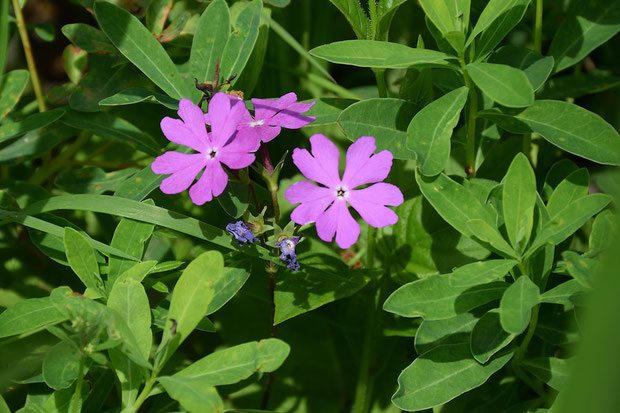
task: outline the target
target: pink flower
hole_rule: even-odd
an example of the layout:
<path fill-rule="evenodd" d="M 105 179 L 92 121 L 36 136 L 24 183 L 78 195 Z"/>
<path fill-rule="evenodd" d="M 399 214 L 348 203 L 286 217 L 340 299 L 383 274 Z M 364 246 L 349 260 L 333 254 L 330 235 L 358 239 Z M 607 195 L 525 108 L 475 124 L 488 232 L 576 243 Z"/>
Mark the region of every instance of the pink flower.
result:
<path fill-rule="evenodd" d="M 254 106 L 254 118 L 247 111 L 238 127 L 240 135 L 250 134 L 255 136 L 263 142 L 268 142 L 274 139 L 280 133 L 281 128 L 298 129 L 305 126 L 315 120 L 315 117 L 301 115 L 313 106 L 315 102 L 307 103 L 297 102 L 297 97 L 295 93 L 291 92 L 275 100 L 271 99 L 251 99 Z"/>
<path fill-rule="evenodd" d="M 161 128 L 167 139 L 175 143 L 191 148 L 199 153 L 188 154 L 172 151 L 167 152 L 155 159 L 150 167 L 155 174 L 172 174 L 161 182 L 160 189 L 167 194 L 174 194 L 182 192 L 192 185 L 189 191 L 190 199 L 197 205 L 202 205 L 222 193 L 228 183 L 228 177 L 221 164 L 231 169 L 243 169 L 255 161 L 254 153 L 258 148 L 260 143 L 257 139 L 250 136 L 241 137 L 236 135 L 236 126 L 247 110 L 244 105 L 234 105 L 224 93 L 216 93 L 208 106 L 211 124 L 211 132 L 207 132 L 202 110 L 188 99 L 180 99 L 178 113 L 181 119 L 165 118 L 161 121 Z M 204 171 L 198 181 L 193 184 L 200 171 Z"/>
<path fill-rule="evenodd" d="M 403 196 L 399 188 L 391 184 L 381 182 L 387 177 L 391 169 L 393 156 L 390 151 L 385 150 L 373 155 L 376 148 L 374 138 L 368 136 L 360 138 L 349 147 L 346 154 L 346 166 L 344 174 L 341 180 L 338 167 L 340 154 L 337 147 L 323 135 L 315 134 L 310 138 L 312 155 L 307 150 L 296 148 L 293 152 L 293 162 L 307 179 L 317 182 L 325 186 L 318 186 L 308 181 L 301 181 L 290 186 L 285 193 L 285 198 L 292 204 L 301 203 L 292 211 L 291 218 L 295 223 L 302 225 L 315 222 L 318 235 L 323 241 L 330 242 L 336 234 L 336 243 L 342 248 L 348 248 L 356 242 L 360 233 L 360 226 L 348 211 L 348 205 L 352 206 L 369 225 L 378 228 L 395 224 L 398 219 L 396 213 L 385 206 L 397 206 L 404 202 Z M 375 183 L 363 189 L 354 189 L 360 186 Z"/>

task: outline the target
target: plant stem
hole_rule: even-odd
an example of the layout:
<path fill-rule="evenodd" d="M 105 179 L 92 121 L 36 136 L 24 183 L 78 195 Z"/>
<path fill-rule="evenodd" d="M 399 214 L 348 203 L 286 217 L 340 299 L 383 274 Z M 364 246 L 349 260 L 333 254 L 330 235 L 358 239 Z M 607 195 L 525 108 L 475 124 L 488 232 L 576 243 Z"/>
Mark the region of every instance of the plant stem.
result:
<path fill-rule="evenodd" d="M 83 383 L 84 375 L 84 364 L 85 358 L 83 354 L 80 358 L 78 372 L 78 376 L 77 378 L 75 391 L 73 397 L 71 401 L 71 407 L 70 411 L 73 413 L 77 413 L 80 411 L 79 406 L 79 401 L 81 397 L 81 392 Z"/>
<path fill-rule="evenodd" d="M 375 0 L 369 0 L 368 3 L 369 7 L 369 11 L 371 22 L 371 34 L 370 32 L 371 38 L 369 39 L 373 40 L 376 38 L 377 30 L 377 13 Z"/>
<path fill-rule="evenodd" d="M 25 56 L 31 77 L 33 88 L 38 104 L 40 113 L 46 111 L 47 109 L 41 86 L 32 52 L 24 18 L 19 4 L 18 0 L 12 0 L 14 12 L 18 29 L 23 47 Z"/>
<path fill-rule="evenodd" d="M 260 153 L 263 166 L 267 171 L 270 175 L 272 175 L 274 171 L 274 167 L 267 146 L 263 143 L 261 143 L 260 146 L 259 151 Z"/>
<path fill-rule="evenodd" d="M 373 302 L 374 305 L 369 308 L 369 313 L 367 319 L 367 323 L 364 330 L 364 336 L 362 349 L 361 360 L 355 392 L 355 396 L 352 413 L 368 413 L 370 406 L 370 402 L 372 398 L 372 391 L 375 383 L 370 378 L 370 364 L 373 354 L 373 342 L 376 314 L 376 302 Z"/>
<path fill-rule="evenodd" d="M 145 384 L 145 385 L 138 397 L 133 406 L 133 412 L 137 412 L 148 396 L 156 380 L 155 379 L 156 375 L 153 371 L 153 375 L 149 378 Z"/>
<path fill-rule="evenodd" d="M 534 49 L 537 53 L 541 53 L 542 39 L 542 33 L 543 11 L 543 0 L 536 0 L 536 14 L 535 18 L 534 39 Z"/>
<path fill-rule="evenodd" d="M 372 68 L 373 72 L 374 72 L 377 84 L 378 92 L 380 98 L 386 98 L 388 97 L 388 93 L 386 81 L 385 76 L 385 69 L 380 69 Z"/>
<path fill-rule="evenodd" d="M 376 229 L 369 225 L 368 228 L 367 240 L 366 259 L 366 267 L 371 270 L 374 266 L 374 257 L 375 241 Z"/>
<path fill-rule="evenodd" d="M 527 348 L 530 342 L 533 337 L 537 324 L 539 311 L 539 307 L 537 304 L 532 310 L 530 322 L 527 332 L 524 338 L 516 352 L 513 362 L 517 365 L 520 365 L 527 351 Z"/>
<path fill-rule="evenodd" d="M 469 106 L 467 122 L 466 158 L 466 172 L 471 177 L 475 176 L 476 126 L 476 121 L 478 106 L 478 98 L 476 90 L 470 77 L 467 71 L 464 59 L 463 58 L 460 62 L 465 83 L 469 90 Z"/>

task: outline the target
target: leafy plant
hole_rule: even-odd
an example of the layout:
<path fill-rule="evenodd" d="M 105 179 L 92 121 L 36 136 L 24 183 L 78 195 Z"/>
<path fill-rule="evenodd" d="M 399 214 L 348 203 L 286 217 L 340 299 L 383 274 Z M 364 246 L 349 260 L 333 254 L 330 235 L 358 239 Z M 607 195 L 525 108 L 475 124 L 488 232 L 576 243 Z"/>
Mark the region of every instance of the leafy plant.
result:
<path fill-rule="evenodd" d="M 581 390 L 571 371 L 597 355 L 596 345 L 576 350 L 588 328 L 581 315 L 610 283 L 604 266 L 618 232 L 616 203 L 620 140 L 617 130 L 617 33 L 620 29 L 620 1 L 464 0 L 290 2 L 273 0 L 112 2 L 79 0 L 74 7 L 92 12 L 93 19 L 68 18 L 65 26 L 26 25 L 21 2 L 0 0 L 0 66 L 9 68 L 0 79 L 0 236 L 5 272 L 0 285 L 0 412 L 147 412 L 394 412 L 398 411 L 479 412 L 563 412 Z M 51 85 L 39 44 L 53 45 L 55 30 L 65 37 L 57 55 L 64 69 L 64 82 Z M 590 378 L 605 401 L 617 381 L 600 373 Z M 24 47 L 25 64 L 6 47 L 17 36 Z M 605 344 L 614 337 L 592 328 Z"/>

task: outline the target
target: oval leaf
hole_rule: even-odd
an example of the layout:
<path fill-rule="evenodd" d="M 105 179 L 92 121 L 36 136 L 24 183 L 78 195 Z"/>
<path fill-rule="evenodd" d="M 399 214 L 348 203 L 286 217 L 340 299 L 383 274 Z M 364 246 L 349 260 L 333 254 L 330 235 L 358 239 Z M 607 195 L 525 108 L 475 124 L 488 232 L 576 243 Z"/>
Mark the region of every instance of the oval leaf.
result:
<path fill-rule="evenodd" d="M 504 220 L 508 237 L 515 250 L 520 251 L 528 243 L 533 225 L 534 213 L 534 209 L 536 202 L 536 178 L 533 170 L 527 157 L 520 152 L 513 160 L 504 179 L 502 204 Z"/>
<path fill-rule="evenodd" d="M 523 332 L 529 324 L 532 308 L 540 302 L 540 296 L 538 287 L 532 282 L 528 276 L 521 276 L 511 285 L 507 288 L 502 297 L 499 308 L 501 325 L 507 333 L 518 334 Z"/>
<path fill-rule="evenodd" d="M 493 355 L 506 346 L 514 339 L 515 335 L 508 333 L 501 328 L 500 317 L 497 311 L 493 310 L 488 312 L 478 320 L 472 331 L 470 341 L 470 346 L 471 352 L 475 359 L 481 363 L 486 363 Z"/>
<path fill-rule="evenodd" d="M 498 64 L 477 62 L 469 64 L 466 68 L 468 73 L 475 84 L 484 94 L 494 101 L 506 107 L 526 107 L 534 104 L 534 95 L 532 87 L 527 77 L 523 71 L 506 65 Z"/>

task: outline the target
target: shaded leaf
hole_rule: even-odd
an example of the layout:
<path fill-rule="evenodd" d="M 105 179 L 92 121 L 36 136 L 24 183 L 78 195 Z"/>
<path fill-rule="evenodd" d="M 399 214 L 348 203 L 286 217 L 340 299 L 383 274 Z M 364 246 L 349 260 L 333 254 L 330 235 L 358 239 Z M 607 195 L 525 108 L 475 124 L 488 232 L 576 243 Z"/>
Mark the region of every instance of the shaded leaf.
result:
<path fill-rule="evenodd" d="M 540 295 L 538 287 L 532 282 L 528 276 L 522 275 L 512 284 L 505 291 L 500 302 L 499 312 L 501 324 L 505 331 L 514 334 L 520 334 L 526 329 L 530 321 L 532 308 L 540 302 Z"/>

